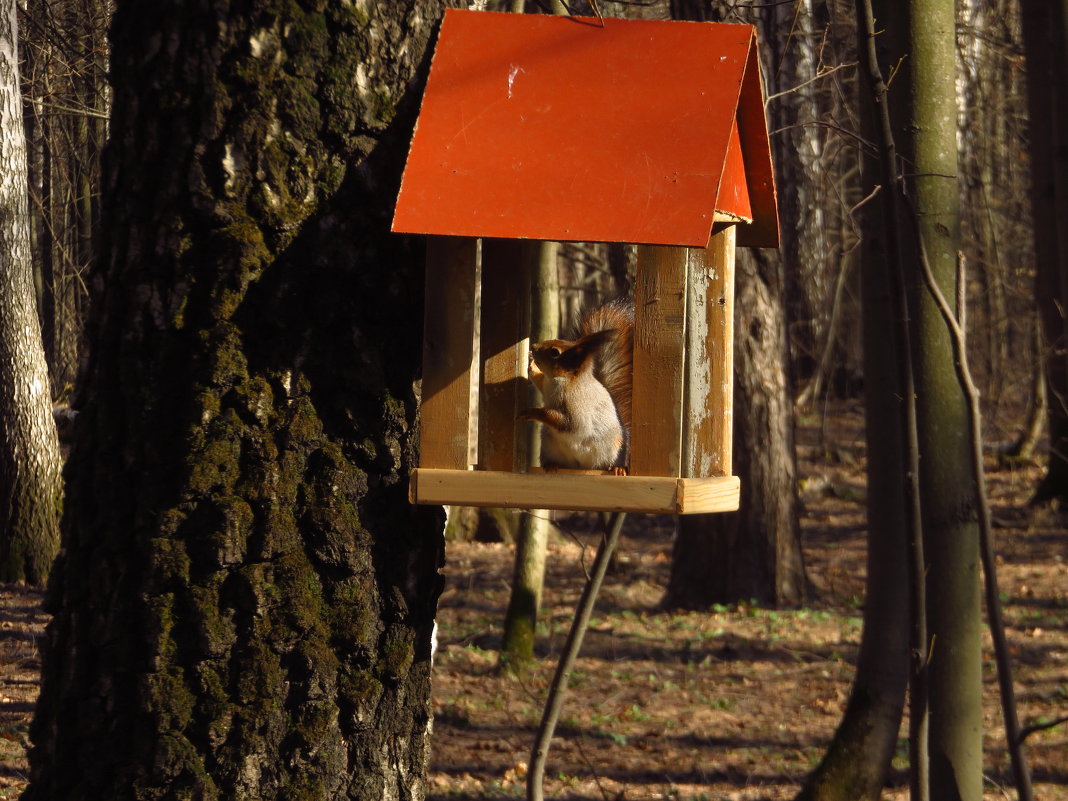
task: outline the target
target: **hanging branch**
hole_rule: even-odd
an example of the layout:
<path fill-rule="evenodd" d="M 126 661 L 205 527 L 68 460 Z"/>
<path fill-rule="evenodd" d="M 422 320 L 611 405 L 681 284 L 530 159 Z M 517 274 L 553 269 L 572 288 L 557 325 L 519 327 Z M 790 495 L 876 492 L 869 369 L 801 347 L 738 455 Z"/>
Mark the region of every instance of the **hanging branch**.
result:
<path fill-rule="evenodd" d="M 527 801 L 543 801 L 543 778 L 548 752 L 561 709 L 569 678 L 582 643 L 597 596 L 609 563 L 618 541 L 623 522 L 626 516 L 624 512 L 614 512 L 606 535 L 599 548 L 592 567 L 592 571 L 583 591 L 546 700 L 546 704 L 533 748 L 527 780 Z"/>
<path fill-rule="evenodd" d="M 911 798 L 915 801 L 930 801 L 928 749 L 928 636 L 926 622 L 925 563 L 922 535 L 923 530 L 919 482 L 919 454 L 914 383 L 905 278 L 900 243 L 903 230 L 898 214 L 901 191 L 897 173 L 897 157 L 887 98 L 888 88 L 883 78 L 875 45 L 874 19 L 870 0 L 856 0 L 856 4 L 862 60 L 873 94 L 880 161 L 881 183 L 889 191 L 884 203 L 889 277 L 896 321 L 894 333 L 903 400 L 904 432 L 903 450 L 907 467 L 905 486 L 910 554 L 910 586 L 912 601 L 912 632 L 913 670 L 910 682 L 910 728 Z"/>

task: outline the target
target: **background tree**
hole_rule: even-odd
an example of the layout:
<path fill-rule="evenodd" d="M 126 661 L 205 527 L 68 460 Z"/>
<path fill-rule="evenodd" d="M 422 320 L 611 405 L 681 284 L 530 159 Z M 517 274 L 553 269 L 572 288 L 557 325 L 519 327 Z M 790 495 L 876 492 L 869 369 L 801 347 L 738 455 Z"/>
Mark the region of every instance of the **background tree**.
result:
<path fill-rule="evenodd" d="M 921 501 L 926 583 L 926 623 L 928 636 L 930 793 L 933 799 L 978 798 L 982 791 L 982 731 L 977 477 L 972 470 L 965 399 L 956 372 L 949 331 L 924 282 L 921 259 L 927 262 L 945 298 L 958 298 L 957 257 L 960 239 L 959 188 L 957 174 L 955 15 L 952 0 L 914 0 L 903 15 L 897 5 L 873 3 L 874 15 L 887 29 L 880 55 L 883 75 L 890 75 L 891 65 L 902 64 L 887 99 L 909 200 L 898 236 L 907 245 L 912 227 L 919 241 L 904 253 L 905 279 L 908 287 L 920 461 L 919 488 Z"/>
<path fill-rule="evenodd" d="M 421 798 L 429 715 L 430 644 L 442 552 L 440 512 L 411 509 L 405 480 L 414 461 L 422 293 L 421 247 L 387 231 L 420 90 L 412 78 L 425 55 L 440 3 L 286 4 L 255 0 L 237 7 L 173 2 L 122 5 L 113 26 L 114 135 L 107 159 L 99 302 L 91 329 L 91 358 L 81 396 L 83 413 L 71 461 L 64 557 L 56 570 L 40 700 L 32 732 L 30 799 L 340 797 L 372 800 Z"/>
<path fill-rule="evenodd" d="M 843 716 L 822 760 L 806 781 L 797 799 L 872 801 L 880 798 L 897 744 L 909 671 L 910 634 L 909 507 L 914 495 L 906 482 L 912 460 L 906 450 L 907 413 L 905 406 L 908 360 L 903 358 L 904 320 L 899 312 L 903 299 L 901 282 L 893 274 L 900 269 L 896 233 L 890 229 L 889 203 L 898 204 L 896 191 L 885 189 L 887 155 L 876 144 L 857 148 L 866 203 L 858 210 L 863 229 L 861 282 L 863 305 L 864 398 L 867 482 L 867 564 L 863 630 L 853 683 Z M 862 142 L 878 143 L 881 120 L 875 120 L 886 86 L 872 74 L 870 61 L 873 45 L 865 26 L 866 9 L 860 0 L 855 20 L 860 68 L 865 77 L 858 106 Z"/>
<path fill-rule="evenodd" d="M 1068 94 L 1068 65 L 1065 54 L 1068 47 L 1068 13 L 1062 3 L 1049 3 L 1021 0 L 1028 78 L 1027 84 L 1031 153 L 1031 189 L 1036 277 L 1035 292 L 1046 343 L 1044 358 L 1048 391 L 1049 456 L 1047 474 L 1033 496 L 1036 503 L 1054 501 L 1062 505 L 1068 500 L 1068 319 L 1064 313 L 1068 296 L 1068 234 L 1063 223 L 1068 205 L 1068 119 L 1065 98 Z"/>
<path fill-rule="evenodd" d="M 62 499 L 61 463 L 55 424 L 52 417 L 47 370 L 34 297 L 28 225 L 25 144 L 19 86 L 16 3 L 11 0 L 0 5 L 0 581 L 26 581 L 33 584 L 43 584 L 59 546 L 59 522 Z"/>
<path fill-rule="evenodd" d="M 1012 3 L 958 3 L 957 39 L 962 70 L 958 86 L 958 137 L 963 184 L 961 251 L 968 269 L 956 291 L 970 300 L 968 346 L 984 385 L 987 420 L 1006 431 L 1007 411 L 1023 408 L 1027 401 L 1018 390 L 1030 386 L 1035 367 L 1028 357 L 1028 326 L 1032 312 L 1026 285 L 1030 261 L 1029 203 L 1022 188 L 1026 160 L 1005 158 L 1006 144 L 1020 140 L 1019 120 L 1025 118 L 1019 87 L 1019 19 Z M 847 709 L 825 758 L 807 782 L 803 798 L 878 798 L 900 716 L 905 640 L 902 628 L 907 601 L 904 592 L 904 494 L 900 483 L 907 473 L 900 456 L 901 399 L 910 395 L 897 381 L 890 294 L 881 271 L 891 259 L 887 242 L 908 243 L 913 232 L 887 233 L 869 210 L 891 203 L 891 193 L 870 194 L 880 179 L 868 177 L 863 193 L 874 200 L 865 206 L 864 249 L 865 392 L 868 439 L 869 565 L 865 625 L 854 686 Z M 884 52 L 884 68 L 895 66 L 904 47 L 899 31 L 896 51 Z M 871 106 L 876 88 L 868 86 L 861 99 L 861 109 Z M 862 138 L 877 143 L 876 126 L 869 126 Z M 882 33 L 874 40 L 884 44 L 895 40 Z M 942 102 L 949 105 L 944 77 Z M 869 43 L 861 30 L 862 53 Z M 921 691 L 914 687 L 913 704 Z M 879 172 L 865 168 L 865 176 Z"/>
<path fill-rule="evenodd" d="M 866 267 L 862 272 L 864 311 L 863 317 L 865 416 L 868 488 L 878 488 L 866 494 L 868 527 L 866 587 L 862 636 L 853 683 L 845 711 L 827 751 L 817 768 L 808 776 L 798 798 L 807 801 L 878 801 L 881 795 L 896 747 L 909 673 L 909 600 L 907 503 L 904 482 L 907 471 L 902 445 L 904 441 L 899 359 L 893 336 L 888 335 L 895 324 L 886 267 L 885 239 L 877 209 L 872 209 L 865 239 Z"/>
<path fill-rule="evenodd" d="M 781 295 L 782 283 L 776 283 L 776 258 L 761 251 L 740 251 L 736 262 L 734 434 L 734 471 L 742 480 L 741 506 L 738 513 L 682 516 L 679 520 L 665 605 L 699 609 L 718 603 L 755 600 L 772 605 L 799 605 L 805 596 L 805 578 L 800 543 L 793 434 L 793 411 L 786 379 L 786 336 Z"/>
<path fill-rule="evenodd" d="M 515 564 L 509 602 L 505 617 L 501 658 L 506 665 L 519 666 L 533 660 L 536 628 L 544 581 L 546 553 L 551 526 L 549 510 L 523 510 L 517 529 Z M 559 242 L 529 242 L 522 245 L 537 251 L 531 290 L 531 342 L 557 338 L 559 322 Z M 527 424 L 527 459 L 531 466 L 540 464 L 541 426 Z M 533 407 L 543 404 L 532 384 L 528 389 Z"/>
<path fill-rule="evenodd" d="M 984 429 L 1000 455 L 1029 460 L 1045 430 L 1047 415 L 1042 360 L 1041 324 L 1036 313 L 1035 269 L 1028 118 L 1020 4 L 1009 0 L 967 0 L 957 4 L 958 80 L 958 134 L 962 206 L 961 253 L 965 263 L 969 365 L 981 390 Z"/>

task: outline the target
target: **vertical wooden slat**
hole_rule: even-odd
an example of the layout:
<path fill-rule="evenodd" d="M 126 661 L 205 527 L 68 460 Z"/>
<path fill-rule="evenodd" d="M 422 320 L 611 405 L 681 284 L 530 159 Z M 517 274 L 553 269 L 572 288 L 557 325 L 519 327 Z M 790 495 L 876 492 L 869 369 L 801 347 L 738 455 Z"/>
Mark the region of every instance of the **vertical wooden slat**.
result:
<path fill-rule="evenodd" d="M 424 334 L 420 450 L 420 467 L 465 470 L 469 463 L 471 365 L 475 316 L 474 296 L 477 240 L 472 238 L 430 236 L 428 240 L 424 310 Z"/>
<path fill-rule="evenodd" d="M 530 261 L 536 249 L 534 242 L 518 240 L 484 239 L 482 247 L 482 303 L 480 349 L 482 366 L 479 402 L 479 469 L 510 471 L 522 469 L 526 445 L 516 415 L 525 402 L 527 357 L 529 345 L 529 301 Z"/>
<path fill-rule="evenodd" d="M 713 397 L 709 400 L 718 416 L 711 447 L 720 453 L 718 471 L 712 474 L 732 475 L 733 428 L 734 344 L 735 257 L 736 251 L 737 226 L 732 225 L 714 234 L 710 243 L 709 250 L 717 277 L 710 288 L 713 293 L 715 314 L 711 319 L 710 332 L 720 332 L 711 350 Z"/>
<path fill-rule="evenodd" d="M 641 245 L 638 249 L 637 278 L 635 289 L 635 312 L 633 412 L 630 471 L 633 475 L 660 476 L 679 476 L 682 464 L 683 406 L 687 248 Z"/>
<path fill-rule="evenodd" d="M 735 226 L 730 225 L 714 233 L 706 250 L 692 249 L 689 255 L 689 282 L 686 358 L 686 378 L 683 477 L 730 476 L 732 464 L 733 394 L 733 330 Z"/>

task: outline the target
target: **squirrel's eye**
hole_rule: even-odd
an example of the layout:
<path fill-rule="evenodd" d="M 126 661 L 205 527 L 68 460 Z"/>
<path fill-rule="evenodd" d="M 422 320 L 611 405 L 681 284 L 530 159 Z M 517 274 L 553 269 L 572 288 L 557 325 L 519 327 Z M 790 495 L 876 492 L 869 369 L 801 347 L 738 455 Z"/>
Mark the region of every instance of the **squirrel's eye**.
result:
<path fill-rule="evenodd" d="M 558 358 L 562 353 L 560 349 L 556 347 L 549 348 L 549 356 L 554 359 Z"/>

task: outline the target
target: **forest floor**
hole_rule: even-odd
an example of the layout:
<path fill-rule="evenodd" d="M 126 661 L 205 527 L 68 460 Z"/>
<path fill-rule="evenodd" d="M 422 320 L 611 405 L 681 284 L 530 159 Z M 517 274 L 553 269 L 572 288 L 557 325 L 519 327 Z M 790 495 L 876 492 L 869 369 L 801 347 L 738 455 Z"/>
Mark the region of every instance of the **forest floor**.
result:
<path fill-rule="evenodd" d="M 846 406 L 829 418 L 802 418 L 798 429 L 804 553 L 812 593 L 804 608 L 778 610 L 740 603 L 700 613 L 663 610 L 661 600 L 670 569 L 672 520 L 631 515 L 625 527 L 616 562 L 607 578 L 570 689 L 549 758 L 545 790 L 548 798 L 597 801 L 790 799 L 819 759 L 841 716 L 849 692 L 861 629 L 865 570 L 864 447 L 860 409 Z M 497 656 L 512 570 L 513 549 L 499 543 L 449 543 L 434 679 L 434 743 L 429 775 L 430 801 L 523 798 L 527 762 L 543 701 L 598 539 L 585 515 L 560 515 L 556 521 L 564 536 L 550 547 L 538 662 L 521 680 L 497 671 Z M 1026 502 L 1042 471 L 1032 464 L 1006 468 L 989 463 L 987 476 L 996 528 L 999 576 L 1022 723 L 1026 726 L 1068 716 L 1068 518 L 1028 511 Z M 37 690 L 38 644 L 46 621 L 39 592 L 0 584 L 0 800 L 16 798 L 24 784 L 27 731 Z M 988 633 L 983 655 L 986 799 L 1014 799 Z M 1040 801 L 1068 801 L 1068 724 L 1030 735 L 1027 752 Z M 906 745 L 901 739 L 886 799 L 907 799 Z"/>

